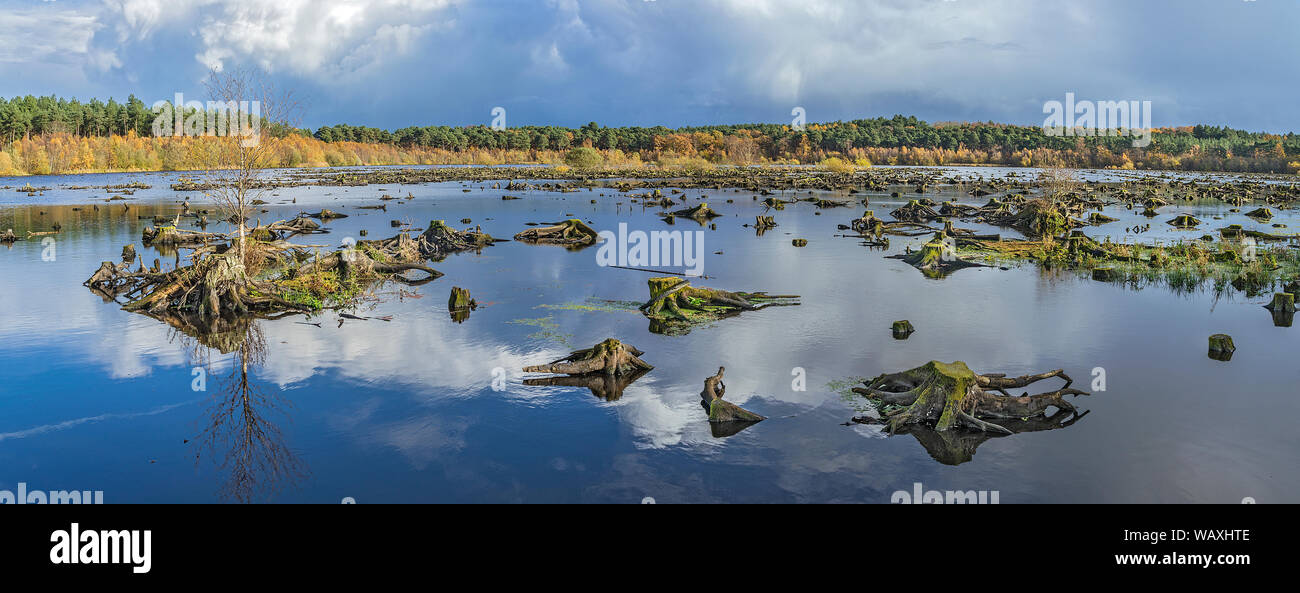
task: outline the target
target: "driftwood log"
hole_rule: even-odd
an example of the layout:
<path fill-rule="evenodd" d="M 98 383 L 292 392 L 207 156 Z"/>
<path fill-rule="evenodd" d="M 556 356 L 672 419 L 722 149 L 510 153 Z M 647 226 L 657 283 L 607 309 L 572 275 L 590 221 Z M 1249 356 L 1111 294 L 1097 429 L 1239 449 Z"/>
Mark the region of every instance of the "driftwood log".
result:
<path fill-rule="evenodd" d="M 717 374 L 706 379 L 701 394 L 702 404 L 709 413 L 709 422 L 713 424 L 737 422 L 750 423 L 758 422 L 766 419 L 765 417 L 751 412 L 723 399 L 725 392 L 725 385 L 722 381 L 725 367 L 719 367 Z"/>

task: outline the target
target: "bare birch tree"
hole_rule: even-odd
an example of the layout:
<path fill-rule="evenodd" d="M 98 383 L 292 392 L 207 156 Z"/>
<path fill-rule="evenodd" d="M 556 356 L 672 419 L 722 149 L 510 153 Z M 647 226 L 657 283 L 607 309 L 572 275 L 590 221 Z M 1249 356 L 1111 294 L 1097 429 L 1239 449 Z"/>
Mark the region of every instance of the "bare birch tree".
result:
<path fill-rule="evenodd" d="M 230 71 L 212 70 L 205 82 L 210 100 L 204 113 L 199 114 L 208 133 L 220 139 L 215 168 L 207 171 L 204 195 L 216 203 L 223 216 L 237 226 L 236 244 L 241 262 L 245 263 L 247 222 L 251 214 L 251 206 L 267 189 L 264 179 L 266 169 L 275 163 L 276 149 L 274 138 L 295 128 L 299 106 L 290 91 L 279 91 L 264 73 L 252 70 L 238 69 Z"/>

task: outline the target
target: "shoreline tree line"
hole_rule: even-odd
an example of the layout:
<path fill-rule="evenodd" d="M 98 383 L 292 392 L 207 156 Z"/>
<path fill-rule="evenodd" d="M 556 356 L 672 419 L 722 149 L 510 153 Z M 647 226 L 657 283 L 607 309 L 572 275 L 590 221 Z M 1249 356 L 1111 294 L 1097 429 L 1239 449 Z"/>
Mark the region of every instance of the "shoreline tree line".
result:
<path fill-rule="evenodd" d="M 823 163 L 830 159 L 851 164 L 934 165 L 970 164 L 1277 173 L 1300 173 L 1300 135 L 1255 132 L 1205 125 L 1155 129 L 1149 146 L 1135 149 L 1129 136 L 1048 136 L 1040 127 L 980 122 L 926 122 L 910 116 L 897 116 L 808 124 L 800 131 L 787 124 L 762 123 L 679 127 L 606 127 L 593 122 L 577 128 L 557 126 L 522 126 L 497 130 L 487 126 L 411 126 L 395 130 L 340 124 L 314 129 L 268 129 L 276 145 L 274 166 L 561 163 L 577 148 L 593 148 L 601 155 L 600 165 L 705 167 L 714 165 Z M 153 138 L 154 110 L 133 95 L 124 102 L 26 96 L 0 100 L 0 174 L 8 175 L 143 170 L 187 170 L 209 167 L 209 147 L 203 138 Z"/>

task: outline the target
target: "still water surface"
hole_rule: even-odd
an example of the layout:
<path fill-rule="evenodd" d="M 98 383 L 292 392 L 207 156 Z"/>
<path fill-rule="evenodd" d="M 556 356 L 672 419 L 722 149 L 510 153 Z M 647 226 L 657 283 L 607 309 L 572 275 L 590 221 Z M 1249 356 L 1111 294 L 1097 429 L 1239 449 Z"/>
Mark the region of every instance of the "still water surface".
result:
<path fill-rule="evenodd" d="M 971 268 L 937 281 L 886 255 L 924 240 L 895 238 L 889 251 L 873 250 L 836 235 L 862 206 L 817 210 L 806 202 L 768 213 L 748 192 L 686 190 L 690 204 L 703 199 L 722 214 L 713 230 L 680 220 L 673 226 L 614 192 L 517 192 L 515 201 L 480 183 L 285 188 L 268 197 L 263 223 L 326 207 L 351 215 L 327 224 L 331 233 L 294 239 L 332 249 L 365 228 L 373 239 L 392 235 L 390 221 L 471 220 L 496 237 L 508 237 L 534 223 L 581 217 L 597 229 L 704 230 L 706 286 L 802 295 L 802 304 L 742 314 L 676 337 L 651 333 L 646 318 L 618 303 L 645 300 L 647 273 L 598 267 L 595 248 L 579 251 L 509 242 L 432 264 L 446 276 L 417 288 L 383 287 L 359 315 L 392 315 L 392 322 L 342 320 L 335 314 L 255 322 L 267 349 L 261 361 L 206 350 L 161 322 L 105 302 L 81 285 L 104 260 L 115 260 L 128 242 L 169 268 L 176 257 L 140 247 L 141 215 L 176 213 L 183 195 L 202 208 L 200 196 L 168 190 L 177 174 L 113 174 L 1 180 L 0 227 L 22 232 L 62 224 L 53 244 L 36 238 L 0 248 L 0 489 L 103 490 L 106 502 L 397 502 L 741 502 L 887 502 L 896 490 L 997 490 L 1002 502 L 1296 502 L 1300 479 L 1295 329 L 1275 327 L 1261 297 L 1129 288 L 1024 268 Z M 931 360 L 964 360 L 976 372 L 1035 373 L 1063 367 L 1086 390 L 1095 368 L 1105 369 L 1106 390 L 1075 401 L 1090 413 L 1066 428 L 989 439 L 963 454 L 906 434 L 887 438 L 877 426 L 844 425 L 866 405 L 842 390 L 843 380 L 910 368 Z M 634 344 L 656 368 L 609 402 L 582 388 L 524 386 L 521 367 L 550 361 L 609 337 Z M 1122 220 L 1087 232 L 1124 240 L 1123 227 L 1152 222 L 1144 241 L 1197 237 L 1162 224 L 1178 213 L 1192 213 L 1213 228 L 1232 222 L 1271 231 L 1215 202 L 1171 205 L 1152 221 L 1119 207 L 1106 210 Z M 727 398 L 770 418 L 731 437 L 714 437 L 698 400 L 702 382 L 720 366 L 727 367 Z M 459 324 L 445 310 L 451 286 L 467 287 L 482 306 Z M 1238 353 L 1226 364 L 1206 357 L 1206 336 L 1221 332 L 1234 335 Z M 102 186 L 135 181 L 153 186 L 109 203 Z M 880 216 L 902 203 L 886 193 L 860 194 Z M 760 236 L 744 225 L 758 214 L 775 214 L 779 227 Z M 356 209 L 386 194 L 415 197 L 381 211 Z M 905 341 L 892 339 L 889 325 L 908 318 L 919 330 Z M 11 189 L 27 183 L 52 188 L 35 198 Z M 1286 211 L 1273 220 L 1296 228 L 1300 220 Z M 206 390 L 195 392 L 196 366 L 203 369 Z M 798 367 L 806 375 L 806 390 L 793 389 Z M 804 249 L 790 246 L 794 236 L 810 239 Z M 505 389 L 492 388 L 504 371 Z"/>

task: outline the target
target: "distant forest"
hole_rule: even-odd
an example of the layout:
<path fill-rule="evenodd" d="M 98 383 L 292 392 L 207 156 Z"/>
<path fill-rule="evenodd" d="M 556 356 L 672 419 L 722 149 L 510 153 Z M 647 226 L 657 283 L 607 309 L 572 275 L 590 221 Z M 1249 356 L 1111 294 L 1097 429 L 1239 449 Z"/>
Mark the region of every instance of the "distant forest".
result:
<path fill-rule="evenodd" d="M 924 165 L 981 164 L 1293 173 L 1300 172 L 1300 137 L 1293 133 L 1281 135 L 1203 125 L 1155 129 L 1150 146 L 1134 149 L 1130 136 L 1056 137 L 1046 135 L 1040 127 L 985 123 L 929 123 L 909 116 L 808 124 L 800 131 L 787 124 L 741 124 L 687 127 L 603 127 L 594 122 L 581 127 L 526 126 L 495 130 L 487 126 L 416 126 L 393 130 L 342 124 L 310 130 L 273 129 L 281 166 L 322 166 L 326 165 L 563 162 L 567 152 L 583 146 L 598 149 L 606 166 L 706 166 L 723 164 L 818 163 L 834 157 L 861 166 L 872 164 Z M 133 95 L 124 102 L 26 96 L 0 100 L 0 174 L 32 174 L 121 170 L 159 170 L 204 168 L 203 138 L 152 138 L 154 112 Z"/>

